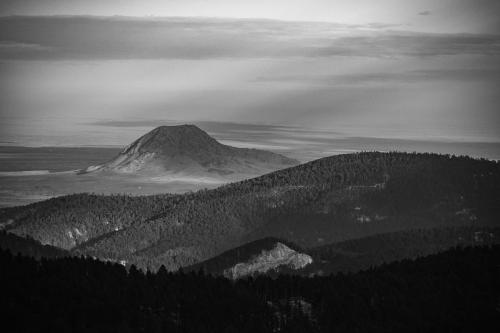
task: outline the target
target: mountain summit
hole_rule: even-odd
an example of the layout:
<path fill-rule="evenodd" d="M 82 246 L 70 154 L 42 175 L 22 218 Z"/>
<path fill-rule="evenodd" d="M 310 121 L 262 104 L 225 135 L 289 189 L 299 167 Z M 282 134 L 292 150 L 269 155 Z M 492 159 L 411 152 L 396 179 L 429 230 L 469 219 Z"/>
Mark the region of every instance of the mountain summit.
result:
<path fill-rule="evenodd" d="M 180 125 L 178 126 L 162 126 L 158 127 L 141 137 L 125 148 L 122 154 L 133 154 L 137 152 L 155 153 L 160 154 L 169 155 L 187 153 L 196 153 L 209 152 L 215 153 L 219 151 L 223 145 L 219 143 L 205 132 L 196 126 L 192 125 Z"/>
<path fill-rule="evenodd" d="M 262 174 L 298 164 L 298 161 L 271 152 L 254 149 L 237 148 L 225 145 L 220 143 L 195 125 L 180 125 L 178 126 L 160 126 L 144 135 L 125 148 L 120 154 L 110 161 L 101 165 L 88 167 L 84 172 L 109 171 L 123 173 L 138 173 L 152 175 L 161 175 L 167 173 L 181 173 L 185 175 L 208 176 L 228 176 L 235 179 Z"/>

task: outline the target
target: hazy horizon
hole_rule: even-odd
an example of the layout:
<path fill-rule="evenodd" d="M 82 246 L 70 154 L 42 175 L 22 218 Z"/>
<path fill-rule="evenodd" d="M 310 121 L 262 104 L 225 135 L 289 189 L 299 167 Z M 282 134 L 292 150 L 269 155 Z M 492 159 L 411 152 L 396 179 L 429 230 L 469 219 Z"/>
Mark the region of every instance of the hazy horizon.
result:
<path fill-rule="evenodd" d="M 235 1 L 223 0 L 151 1 L 117 0 L 106 1 L 46 0 L 9 1 L 0 3 L 0 144 L 23 146 L 117 146 L 126 144 L 157 124 L 184 123 L 226 123 L 269 127 L 250 141 L 245 139 L 245 132 L 234 134 L 234 127 L 210 133 L 236 145 L 263 148 L 310 149 L 311 137 L 320 136 L 331 144 L 338 138 L 391 139 L 390 147 L 406 149 L 405 140 L 434 143 L 421 146 L 442 153 L 441 144 L 466 145 L 457 150 L 471 155 L 498 159 L 500 142 L 499 87 L 500 81 L 500 4 L 492 0 L 401 1 L 387 0 L 375 3 L 366 0 L 348 1 Z M 280 127 L 301 129 L 287 134 L 286 144 L 280 143 L 282 133 L 270 133 L 269 128 Z M 348 149 L 370 148 L 369 140 L 361 141 Z M 313 149 L 329 150 L 326 144 Z M 115 126 L 118 121 L 131 126 Z"/>

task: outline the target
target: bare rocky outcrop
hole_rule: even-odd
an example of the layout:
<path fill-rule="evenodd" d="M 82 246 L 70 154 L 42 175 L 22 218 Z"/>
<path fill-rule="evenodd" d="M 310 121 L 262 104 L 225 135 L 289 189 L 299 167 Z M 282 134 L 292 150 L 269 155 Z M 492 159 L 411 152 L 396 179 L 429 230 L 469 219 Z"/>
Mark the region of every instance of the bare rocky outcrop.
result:
<path fill-rule="evenodd" d="M 298 252 L 279 242 L 270 250 L 264 250 L 257 256 L 247 262 L 239 263 L 234 266 L 224 270 L 224 276 L 232 279 L 236 279 L 257 274 L 263 274 L 273 270 L 279 269 L 281 267 L 285 267 L 297 270 L 302 268 L 312 263 L 313 259 L 309 255 Z"/>

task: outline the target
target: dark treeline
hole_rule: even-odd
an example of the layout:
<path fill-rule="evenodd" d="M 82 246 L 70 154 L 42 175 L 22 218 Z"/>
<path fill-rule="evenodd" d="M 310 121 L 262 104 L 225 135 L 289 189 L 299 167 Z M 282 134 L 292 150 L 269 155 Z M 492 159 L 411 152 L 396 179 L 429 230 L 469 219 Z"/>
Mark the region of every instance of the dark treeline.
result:
<path fill-rule="evenodd" d="M 2 324 L 14 332 L 229 332 L 498 332 L 500 325 L 498 309 L 500 293 L 500 246 L 456 249 L 412 261 L 408 260 L 383 266 L 358 273 L 309 278 L 285 275 L 274 279 L 265 276 L 235 281 L 194 273 L 170 273 L 162 268 L 156 273 L 143 273 L 133 267 L 128 271 L 122 266 L 86 258 L 66 258 L 38 261 L 29 257 L 13 256 L 9 251 L 0 251 L 0 282 L 3 288 L 1 298 Z"/>
<path fill-rule="evenodd" d="M 244 243 L 268 237 L 285 238 L 303 247 L 309 247 L 400 230 L 465 225 L 497 225 L 500 208 L 500 164 L 496 162 L 448 155 L 370 152 L 329 157 L 215 189 L 180 195 L 164 195 L 143 197 L 101 196 L 82 194 L 58 198 L 24 207 L 0 210 L 0 220 L 10 231 L 23 235 L 30 235 L 39 241 L 88 255 L 125 261 L 156 270 L 162 265 L 172 270 L 207 259 Z"/>

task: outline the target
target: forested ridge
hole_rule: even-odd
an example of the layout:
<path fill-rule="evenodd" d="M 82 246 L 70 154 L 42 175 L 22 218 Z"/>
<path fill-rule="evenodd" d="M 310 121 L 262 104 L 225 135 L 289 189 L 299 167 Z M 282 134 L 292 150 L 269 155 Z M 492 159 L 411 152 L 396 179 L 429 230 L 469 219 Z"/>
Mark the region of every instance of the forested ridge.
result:
<path fill-rule="evenodd" d="M 215 189 L 180 195 L 163 195 L 143 197 L 103 196 L 80 194 L 59 198 L 25 207 L 0 210 L 2 223 L 12 232 L 29 235 L 42 242 L 70 249 L 78 253 L 126 261 L 144 268 L 158 269 L 162 264 L 171 269 L 196 263 L 247 242 L 268 237 L 276 237 L 286 239 L 303 247 L 310 247 L 383 233 L 411 229 L 466 225 L 483 226 L 498 226 L 500 210 L 500 167 L 498 162 L 446 155 L 372 152 L 329 157 Z"/>
<path fill-rule="evenodd" d="M 33 258 L 14 256 L 8 251 L 0 250 L 0 282 L 4 288 L 0 302 L 3 324 L 12 332 L 198 332 L 430 332 L 497 332 L 500 328 L 498 305 L 500 294 L 500 277 L 498 267 L 500 260 L 500 245 L 490 247 L 458 248 L 412 261 L 408 260 L 374 268 L 354 274 L 342 274 L 309 278 L 281 275 L 274 279 L 263 276 L 234 281 L 199 273 L 168 273 L 163 267 L 156 273 L 143 273 L 133 266 L 128 270 L 120 265 L 86 258 L 67 258 L 37 261 Z"/>
<path fill-rule="evenodd" d="M 6 230 L 13 230 L 22 235 L 30 235 L 44 243 L 67 249 L 71 248 L 90 239 L 125 228 L 135 223 L 144 222 L 149 217 L 169 209 L 175 204 L 177 196 L 169 194 L 148 196 L 109 195 L 99 195 L 83 193 L 54 198 L 30 205 L 10 208 L 0 209 L 1 220 Z M 72 237 L 67 233 L 71 232 Z M 79 229 L 79 233 L 74 230 Z"/>
<path fill-rule="evenodd" d="M 285 267 L 266 273 L 269 277 L 282 273 L 305 276 L 322 275 L 343 272 L 355 272 L 384 264 L 407 259 L 413 259 L 439 253 L 457 247 L 480 246 L 500 244 L 500 228 L 494 228 L 471 226 L 461 226 L 459 227 L 450 227 L 408 230 L 381 234 L 309 248 L 303 248 L 283 239 L 273 238 L 267 238 L 251 242 L 225 252 L 215 257 L 191 266 L 185 267 L 184 271 L 203 271 L 211 274 L 222 275 L 226 269 L 247 261 L 272 248 L 279 242 L 298 252 L 312 256 L 313 262 L 302 269 L 296 269 Z"/>
<path fill-rule="evenodd" d="M 260 239 L 226 251 L 212 258 L 190 266 L 183 267 L 183 271 L 188 272 L 197 272 L 201 270 L 209 274 L 222 275 L 225 270 L 239 263 L 246 262 L 257 256 L 263 251 L 268 251 L 274 248 L 278 242 L 283 244 L 295 251 L 301 252 L 305 252 L 305 250 L 295 244 L 283 239 L 270 237 L 268 238 Z M 292 274 L 298 273 L 294 271 L 289 272 Z"/>
<path fill-rule="evenodd" d="M 8 250 L 15 255 L 19 254 L 25 256 L 32 257 L 37 259 L 46 258 L 57 258 L 71 256 L 70 252 L 48 245 L 42 245 L 37 241 L 31 238 L 27 238 L 18 236 L 14 234 L 5 232 L 6 231 L 0 231 L 0 249 Z"/>
<path fill-rule="evenodd" d="M 451 227 L 409 230 L 375 235 L 322 246 L 308 249 L 307 253 L 313 257 L 313 263 L 297 273 L 308 276 L 312 274 L 326 275 L 341 272 L 355 272 L 384 264 L 407 259 L 413 259 L 439 253 L 455 247 L 482 246 L 500 244 L 500 228 L 489 228 L 473 226 L 462 226 L 460 227 Z"/>
<path fill-rule="evenodd" d="M 300 270 L 283 265 L 264 273 L 269 276 L 276 276 L 282 273 L 305 276 L 324 275 L 341 272 L 355 272 L 372 267 L 405 259 L 412 259 L 442 252 L 455 247 L 480 246 L 500 244 L 500 228 L 468 226 L 408 230 L 381 234 L 309 248 L 303 248 L 284 239 L 274 238 L 265 238 L 242 245 L 202 262 L 182 268 L 186 272 L 197 272 L 201 270 L 208 274 L 223 275 L 224 271 L 240 263 L 249 262 L 263 252 L 275 248 L 278 243 L 283 244 L 295 251 L 311 256 L 314 261 Z M 52 258 L 74 256 L 78 256 L 77 251 L 70 252 L 47 245 L 43 245 L 33 239 L 20 237 L 14 234 L 0 231 L 0 248 L 8 250 L 15 254 L 20 254 L 37 258 Z"/>

